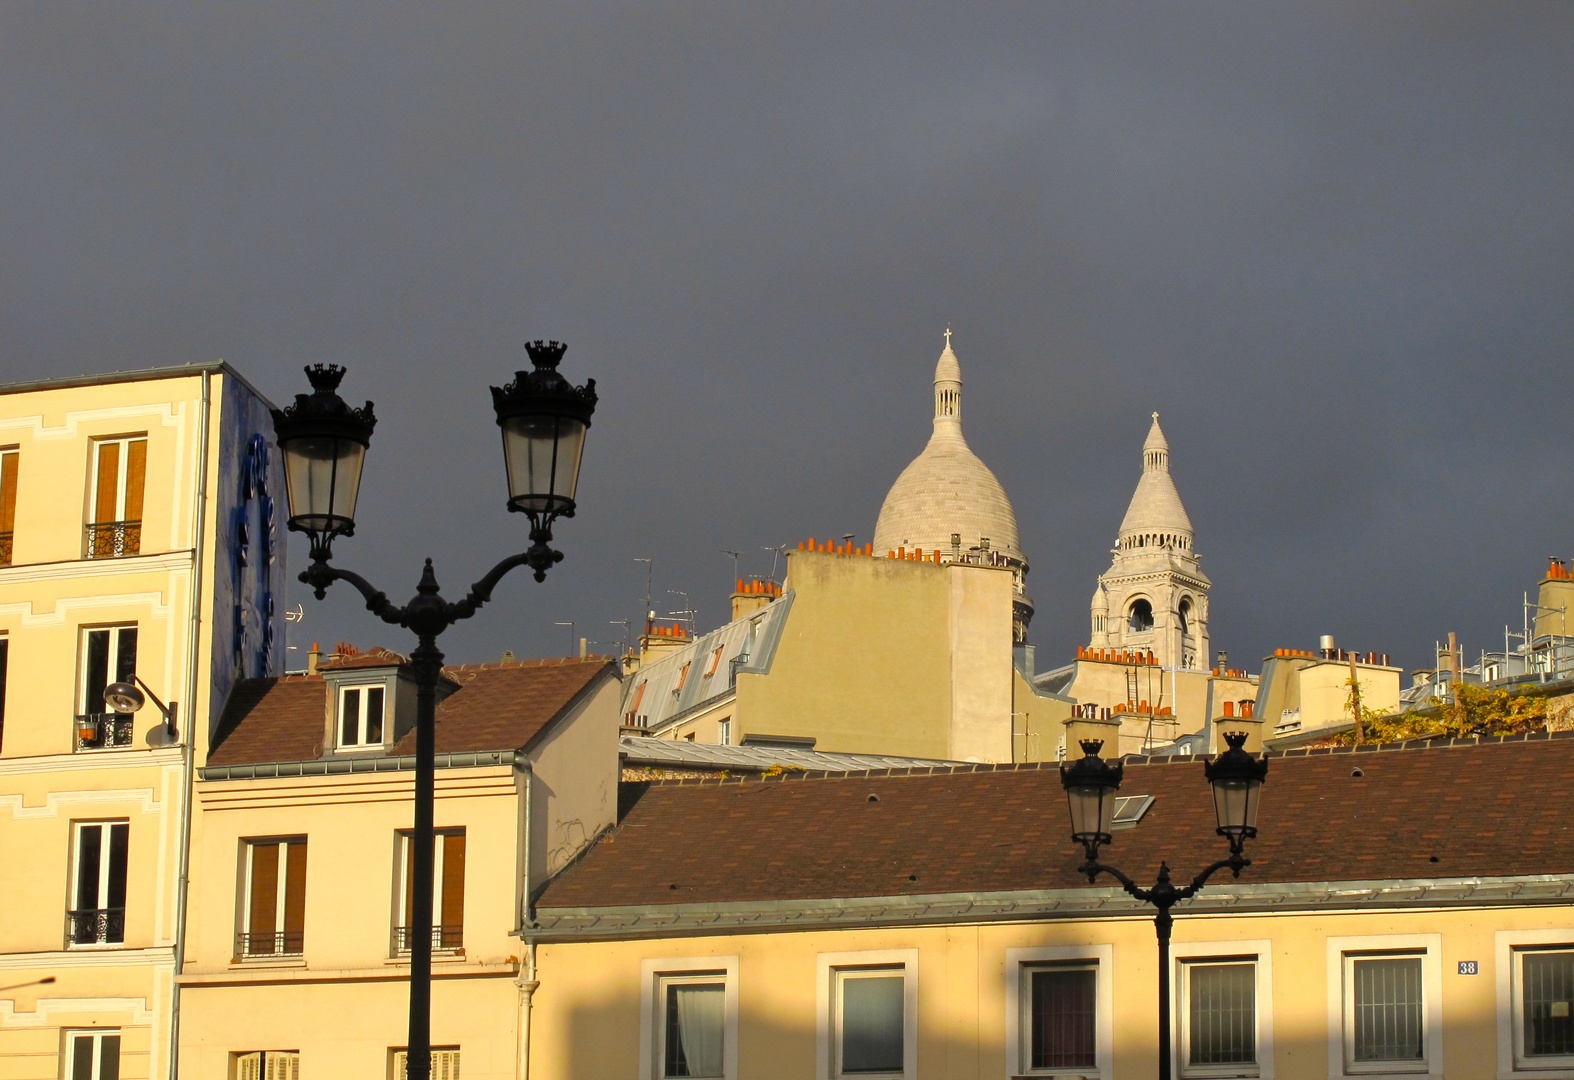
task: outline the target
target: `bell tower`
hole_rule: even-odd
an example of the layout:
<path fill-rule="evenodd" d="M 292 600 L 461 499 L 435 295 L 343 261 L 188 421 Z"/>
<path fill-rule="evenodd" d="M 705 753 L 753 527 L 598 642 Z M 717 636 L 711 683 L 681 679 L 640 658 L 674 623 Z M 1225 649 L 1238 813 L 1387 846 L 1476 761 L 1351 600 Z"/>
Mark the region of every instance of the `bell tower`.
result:
<path fill-rule="evenodd" d="M 1211 583 L 1201 569 L 1193 545 L 1193 529 L 1169 471 L 1169 448 L 1155 412 L 1142 452 L 1142 472 L 1118 534 L 1111 567 L 1101 575 L 1090 606 L 1092 647 L 1151 652 L 1162 667 L 1204 669 L 1209 667 L 1208 596 Z"/>

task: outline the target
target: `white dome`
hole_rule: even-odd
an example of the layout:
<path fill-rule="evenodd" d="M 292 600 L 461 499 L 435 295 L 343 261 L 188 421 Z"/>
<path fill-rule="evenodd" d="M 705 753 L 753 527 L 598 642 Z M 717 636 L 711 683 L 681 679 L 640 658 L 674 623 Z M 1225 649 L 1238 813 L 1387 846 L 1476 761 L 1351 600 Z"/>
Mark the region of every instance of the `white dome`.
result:
<path fill-rule="evenodd" d="M 876 526 L 873 543 L 877 556 L 898 548 L 951 551 L 953 533 L 960 536 L 961 551 L 966 552 L 988 538 L 991 550 L 1023 563 L 1014 511 L 998 479 L 968 447 L 962 435 L 960 416 L 961 377 L 958 360 L 950 345 L 948 332 L 947 344 L 937 363 L 935 379 L 935 416 L 932 436 L 921 454 L 903 470 L 885 498 Z"/>

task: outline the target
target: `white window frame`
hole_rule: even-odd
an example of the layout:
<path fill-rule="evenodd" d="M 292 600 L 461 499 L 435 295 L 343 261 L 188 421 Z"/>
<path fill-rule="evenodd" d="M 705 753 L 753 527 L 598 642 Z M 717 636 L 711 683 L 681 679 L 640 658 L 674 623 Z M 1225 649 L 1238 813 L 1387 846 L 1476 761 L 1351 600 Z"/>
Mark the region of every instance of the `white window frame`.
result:
<path fill-rule="evenodd" d="M 878 969 L 900 970 L 904 978 L 904 1027 L 903 1070 L 898 1073 L 856 1073 L 852 1077 L 873 1080 L 914 1080 L 917 1076 L 917 1029 L 918 949 L 818 953 L 816 959 L 817 1007 L 816 1017 L 817 1055 L 816 1080 L 842 1080 L 835 1061 L 840 1025 L 837 1017 L 839 1002 L 837 984 L 842 973 Z"/>
<path fill-rule="evenodd" d="M 105 1037 L 112 1036 L 120 1040 L 120 1045 L 117 1049 L 117 1058 L 123 1066 L 124 1050 L 123 1032 L 119 1029 L 67 1029 L 64 1033 L 64 1051 L 63 1074 L 66 1080 L 100 1080 L 102 1064 L 102 1042 Z M 89 1039 L 92 1043 L 94 1048 L 89 1076 L 79 1078 L 74 1071 L 74 1058 L 75 1042 L 80 1039 Z"/>
<path fill-rule="evenodd" d="M 89 676 L 88 668 L 89 656 L 89 635 L 98 632 L 108 632 L 108 650 L 106 654 L 106 686 L 115 682 L 115 676 L 119 663 L 121 644 L 121 632 L 126 630 L 139 631 L 139 624 L 133 621 L 100 625 L 86 625 L 79 627 L 79 653 L 77 695 L 79 708 L 78 715 L 104 715 L 112 711 L 105 701 L 88 702 L 86 698 Z M 141 643 L 140 633 L 137 634 L 139 652 Z"/>
<path fill-rule="evenodd" d="M 394 895 L 394 926 L 406 929 L 407 948 L 399 951 L 399 955 L 408 955 L 409 928 L 403 925 L 405 900 L 410 875 L 413 871 L 413 830 L 399 830 L 396 834 L 396 877 Z M 468 871 L 468 843 L 467 828 L 460 827 L 440 827 L 434 829 L 433 878 L 433 894 L 432 907 L 434 926 L 441 926 L 446 846 L 441 840 L 449 835 L 466 837 L 466 867 Z M 434 944 L 432 952 L 436 955 L 463 955 L 463 946 L 443 948 Z"/>
<path fill-rule="evenodd" d="M 118 443 L 116 486 L 114 522 L 125 521 L 129 456 L 129 445 L 135 442 L 147 442 L 149 437 L 145 434 L 109 437 L 91 440 L 91 465 L 88 492 L 88 521 L 92 523 L 96 510 L 96 502 L 99 482 L 101 447 Z"/>
<path fill-rule="evenodd" d="M 1174 1037 L 1172 1066 L 1175 1077 L 1189 1078 L 1250 1076 L 1262 1080 L 1272 1080 L 1274 1073 L 1273 1031 L 1272 942 L 1266 938 L 1230 941 L 1179 941 L 1172 945 L 1172 998 L 1170 1004 Z M 1190 1023 L 1188 965 L 1195 963 L 1215 964 L 1250 961 L 1255 964 L 1256 1073 L 1244 1065 L 1192 1067 L 1186 1065 Z"/>
<path fill-rule="evenodd" d="M 1538 930 L 1495 931 L 1494 951 L 1497 1012 L 1498 1080 L 1514 1080 L 1518 1078 L 1535 1078 L 1539 1080 L 1574 1080 L 1574 1064 L 1520 1065 L 1523 1035 L 1519 953 L 1546 946 L 1567 946 L 1574 951 L 1574 927 Z"/>
<path fill-rule="evenodd" d="M 732 721 L 730 717 L 722 718 L 718 723 L 718 742 L 722 745 L 731 745 Z"/>
<path fill-rule="evenodd" d="M 363 683 L 344 683 L 336 686 L 335 693 L 334 732 L 336 750 L 349 751 L 362 751 L 387 745 L 392 740 L 388 722 L 391 693 L 386 681 L 379 680 Z M 345 699 L 345 694 L 352 691 L 361 691 L 361 710 L 357 725 L 357 742 L 350 743 L 342 742 Z M 366 740 L 368 715 L 365 705 L 365 691 L 380 690 L 383 696 L 381 737 L 375 742 Z"/>
<path fill-rule="evenodd" d="M 239 923 L 237 932 L 249 932 L 251 921 L 253 861 L 256 847 L 277 844 L 279 850 L 275 902 L 275 939 L 286 932 L 286 900 L 288 885 L 288 860 L 290 847 L 301 845 L 307 846 L 309 859 L 309 836 L 298 835 L 276 839 L 266 837 L 246 838 L 241 841 L 244 849 L 241 901 L 238 905 Z M 304 956 L 304 931 L 303 927 L 301 951 L 292 953 L 280 951 L 264 954 L 245 954 L 236 956 L 236 960 L 243 963 L 297 961 Z"/>
<path fill-rule="evenodd" d="M 724 986 L 723 1074 L 726 1080 L 736 1080 L 738 1074 L 739 958 L 736 954 L 710 956 L 643 959 L 640 972 L 640 1080 L 663 1080 L 665 1020 L 665 987 L 675 981 L 722 982 Z"/>
<path fill-rule="evenodd" d="M 1083 1077 L 1112 1080 L 1113 1052 L 1113 945 L 1102 945 L 1008 949 L 1006 953 L 1006 979 L 1007 1077 Z M 1032 1001 L 1028 980 L 1032 971 L 1048 966 L 1061 965 L 1091 968 L 1096 972 L 1095 1067 L 1091 1071 L 1085 1067 L 1070 1069 L 1033 1069 L 1028 1045 L 1029 1017 Z"/>
<path fill-rule="evenodd" d="M 127 829 L 127 906 L 129 906 L 130 870 L 129 817 L 98 820 L 72 822 L 70 872 L 68 902 L 71 910 L 76 910 L 82 873 L 83 831 L 90 828 L 101 829 L 99 844 L 98 893 L 94 910 L 108 910 L 108 898 L 112 852 L 112 827 L 124 825 Z M 68 942 L 68 948 L 73 950 L 125 948 L 124 913 L 122 919 L 122 940 L 118 942 Z"/>
<path fill-rule="evenodd" d="M 1328 1032 L 1328 1065 L 1330 1078 L 1355 1076 L 1386 1079 L 1443 1076 L 1442 1043 L 1443 1038 L 1441 961 L 1442 943 L 1440 934 L 1331 936 L 1327 940 Z M 1423 1019 L 1423 1044 L 1426 1055 L 1423 1067 L 1396 1070 L 1384 1063 L 1357 1064 L 1352 1061 L 1353 1045 L 1352 1023 L 1354 999 L 1348 976 L 1351 960 L 1380 958 L 1386 953 L 1420 956 L 1422 963 Z"/>

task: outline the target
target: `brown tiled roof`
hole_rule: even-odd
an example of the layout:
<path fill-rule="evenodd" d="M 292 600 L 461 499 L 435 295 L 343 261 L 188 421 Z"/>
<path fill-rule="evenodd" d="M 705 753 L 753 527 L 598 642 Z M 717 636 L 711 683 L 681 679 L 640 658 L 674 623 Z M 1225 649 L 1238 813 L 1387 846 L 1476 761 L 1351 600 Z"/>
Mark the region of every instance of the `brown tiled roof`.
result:
<path fill-rule="evenodd" d="M 437 753 L 517 749 L 527 746 L 542 730 L 596 680 L 615 671 L 615 663 L 599 658 L 582 661 L 571 658 L 448 667 L 443 674 L 459 687 L 437 705 Z M 315 760 L 325 752 L 326 683 L 321 675 L 242 680 L 231 693 L 206 764 L 222 766 Z M 393 754 L 414 754 L 413 730 L 391 749 Z"/>
<path fill-rule="evenodd" d="M 543 909 L 836 898 L 1088 887 L 1076 871 L 1082 850 L 1070 841 L 1066 803 L 1055 763 L 731 779 L 624 784 L 625 813 L 614 832 L 548 886 L 537 905 Z M 1574 772 L 1573 732 L 1449 746 L 1273 756 L 1259 817 L 1260 838 L 1249 843 L 1243 882 L 1309 882 L 1569 873 L 1574 870 L 1574 822 L 1567 809 L 1569 778 Z M 1135 827 L 1118 831 L 1101 858 L 1147 886 L 1165 858 L 1180 884 L 1228 851 L 1216 834 L 1211 794 L 1197 759 L 1128 759 L 1121 795 L 1155 795 L 1155 804 Z"/>

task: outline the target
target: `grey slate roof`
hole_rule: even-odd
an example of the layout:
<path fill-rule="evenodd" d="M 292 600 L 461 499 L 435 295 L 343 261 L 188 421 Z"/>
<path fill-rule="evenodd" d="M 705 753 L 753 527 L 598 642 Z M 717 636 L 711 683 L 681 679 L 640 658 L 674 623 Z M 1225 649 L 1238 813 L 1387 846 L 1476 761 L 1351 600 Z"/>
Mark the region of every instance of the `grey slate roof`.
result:
<path fill-rule="evenodd" d="M 707 768 L 749 770 L 766 770 L 774 765 L 823 772 L 847 772 L 880 769 L 962 765 L 962 762 L 913 758 L 871 754 L 841 753 L 763 746 L 730 746 L 642 736 L 621 736 L 620 749 L 625 764 L 672 768 Z"/>

